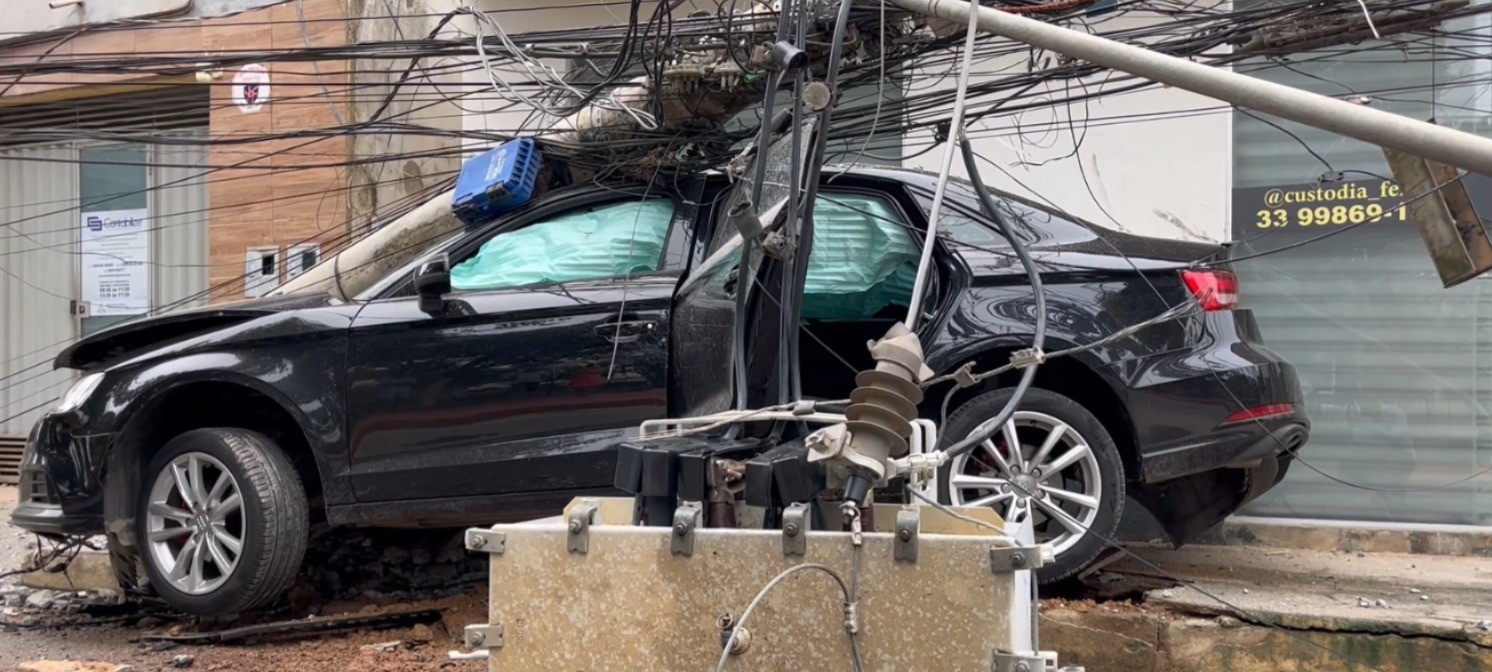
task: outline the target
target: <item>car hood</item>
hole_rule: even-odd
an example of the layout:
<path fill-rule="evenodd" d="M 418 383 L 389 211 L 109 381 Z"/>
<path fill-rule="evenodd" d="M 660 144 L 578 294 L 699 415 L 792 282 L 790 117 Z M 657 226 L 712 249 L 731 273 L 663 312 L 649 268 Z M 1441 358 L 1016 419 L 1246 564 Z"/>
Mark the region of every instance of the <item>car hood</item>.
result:
<path fill-rule="evenodd" d="M 323 292 L 308 292 L 223 303 L 129 320 L 78 340 L 60 352 L 54 361 L 55 368 L 85 369 L 114 360 L 131 353 L 213 331 L 271 314 L 289 311 L 338 305 L 342 302 Z"/>

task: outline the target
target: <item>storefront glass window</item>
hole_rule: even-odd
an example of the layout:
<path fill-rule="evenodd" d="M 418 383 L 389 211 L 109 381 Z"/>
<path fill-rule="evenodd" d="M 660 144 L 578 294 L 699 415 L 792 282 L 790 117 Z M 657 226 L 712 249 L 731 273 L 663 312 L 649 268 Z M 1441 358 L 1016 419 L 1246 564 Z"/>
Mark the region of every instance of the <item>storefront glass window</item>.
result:
<path fill-rule="evenodd" d="M 1234 182 L 1232 218 L 1236 258 L 1269 252 L 1326 235 L 1330 236 L 1237 264 L 1244 307 L 1255 312 L 1267 344 L 1298 366 L 1313 427 L 1312 437 L 1284 482 L 1245 510 L 1254 515 L 1413 523 L 1492 524 L 1492 446 L 1492 277 L 1444 290 L 1412 223 L 1400 208 L 1398 195 L 1380 148 L 1278 119 L 1240 112 L 1234 116 Z M 1479 133 L 1488 133 L 1492 117 L 1485 46 L 1439 37 L 1419 40 L 1419 47 L 1390 49 L 1370 44 L 1357 53 L 1333 50 L 1295 54 L 1279 62 L 1239 67 L 1246 74 L 1328 95 L 1354 97 L 1374 107 Z M 1477 177 L 1466 181 L 1483 217 L 1492 216 L 1492 180 Z M 1451 31 L 1478 29 L 1486 36 L 1485 16 L 1449 23 Z M 1467 58 L 1467 48 L 1484 52 L 1481 58 Z"/>

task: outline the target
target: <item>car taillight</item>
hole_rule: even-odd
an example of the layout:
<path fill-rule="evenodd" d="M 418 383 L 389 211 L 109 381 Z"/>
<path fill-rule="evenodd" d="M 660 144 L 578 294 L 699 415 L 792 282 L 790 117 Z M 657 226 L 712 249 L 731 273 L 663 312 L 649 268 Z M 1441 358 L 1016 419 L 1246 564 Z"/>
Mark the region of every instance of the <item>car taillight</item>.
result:
<path fill-rule="evenodd" d="M 1225 426 L 1293 415 L 1295 411 L 1293 404 L 1284 403 L 1282 404 L 1272 404 L 1260 406 L 1239 411 L 1231 414 L 1218 425 Z"/>
<path fill-rule="evenodd" d="M 1214 311 L 1231 310 L 1237 306 L 1238 300 L 1239 282 L 1234 274 L 1226 271 L 1189 269 L 1181 271 L 1182 278 L 1188 289 L 1199 301 L 1204 311 Z"/>

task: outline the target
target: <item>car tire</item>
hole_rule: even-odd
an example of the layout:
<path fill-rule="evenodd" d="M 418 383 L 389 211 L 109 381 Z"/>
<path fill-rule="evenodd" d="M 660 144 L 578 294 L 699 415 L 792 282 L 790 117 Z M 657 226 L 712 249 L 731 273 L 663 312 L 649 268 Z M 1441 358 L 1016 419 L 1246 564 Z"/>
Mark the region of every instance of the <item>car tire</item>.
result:
<path fill-rule="evenodd" d="M 205 616 L 231 615 L 266 606 L 288 591 L 304 559 L 309 533 L 309 505 L 296 469 L 282 450 L 262 434 L 235 428 L 209 428 L 190 431 L 171 439 L 151 461 L 142 483 L 136 518 L 136 535 L 152 589 L 168 604 L 187 613 Z"/>
<path fill-rule="evenodd" d="M 1077 575 L 1100 555 L 1117 531 L 1126 497 L 1124 472 L 1118 449 L 1108 431 L 1092 413 L 1070 398 L 1048 390 L 1029 388 L 1012 420 L 1024 462 L 1034 461 L 1057 427 L 1066 427 L 1041 461 L 1044 465 L 1057 467 L 1057 476 L 1039 474 L 1041 465 L 1025 464 L 1017 467 L 1003 447 L 1009 443 L 1004 427 L 985 445 L 949 461 L 940 469 L 938 498 L 945 504 L 988 505 L 1005 516 L 1016 506 L 1015 521 L 1023 518 L 1021 507 L 1031 507 L 1037 527 L 1037 540 L 1054 545 L 1055 561 L 1037 570 L 1039 583 L 1049 584 Z M 969 435 L 979 424 L 996 416 L 1014 394 L 1014 388 L 1003 388 L 977 395 L 957 408 L 942 429 L 942 447 L 946 449 Z M 1055 505 L 1069 516 L 1077 533 L 1062 525 L 1049 510 Z M 1005 459 L 1004 465 L 988 451 L 991 444 Z M 1028 491 L 1041 495 L 1035 500 L 1016 496 Z M 1015 478 L 1003 469 L 1008 464 Z M 1086 445 L 1087 453 L 1077 449 Z"/>

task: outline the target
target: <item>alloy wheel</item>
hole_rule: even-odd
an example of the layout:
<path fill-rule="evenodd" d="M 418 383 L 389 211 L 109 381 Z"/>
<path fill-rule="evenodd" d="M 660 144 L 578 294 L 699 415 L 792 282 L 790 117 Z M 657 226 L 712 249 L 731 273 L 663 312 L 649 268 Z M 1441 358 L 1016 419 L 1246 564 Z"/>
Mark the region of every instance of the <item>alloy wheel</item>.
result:
<path fill-rule="evenodd" d="M 205 453 L 189 452 L 178 456 L 157 474 L 149 495 L 146 525 L 147 541 L 150 555 L 161 575 L 169 581 L 174 589 L 190 595 L 204 595 L 217 590 L 231 577 L 242 555 L 244 534 L 243 501 L 239 483 L 221 461 Z"/>
<path fill-rule="evenodd" d="M 1031 411 L 1017 411 L 996 435 L 971 451 L 955 457 L 951 462 L 949 489 L 950 501 L 956 505 L 993 507 L 1006 521 L 1018 523 L 1031 518 L 1039 542 L 1052 545 L 1054 554 L 1059 556 L 1079 542 L 1097 519 L 1102 500 L 1103 486 L 1097 459 L 1088 441 L 1069 425 L 1050 415 Z"/>

